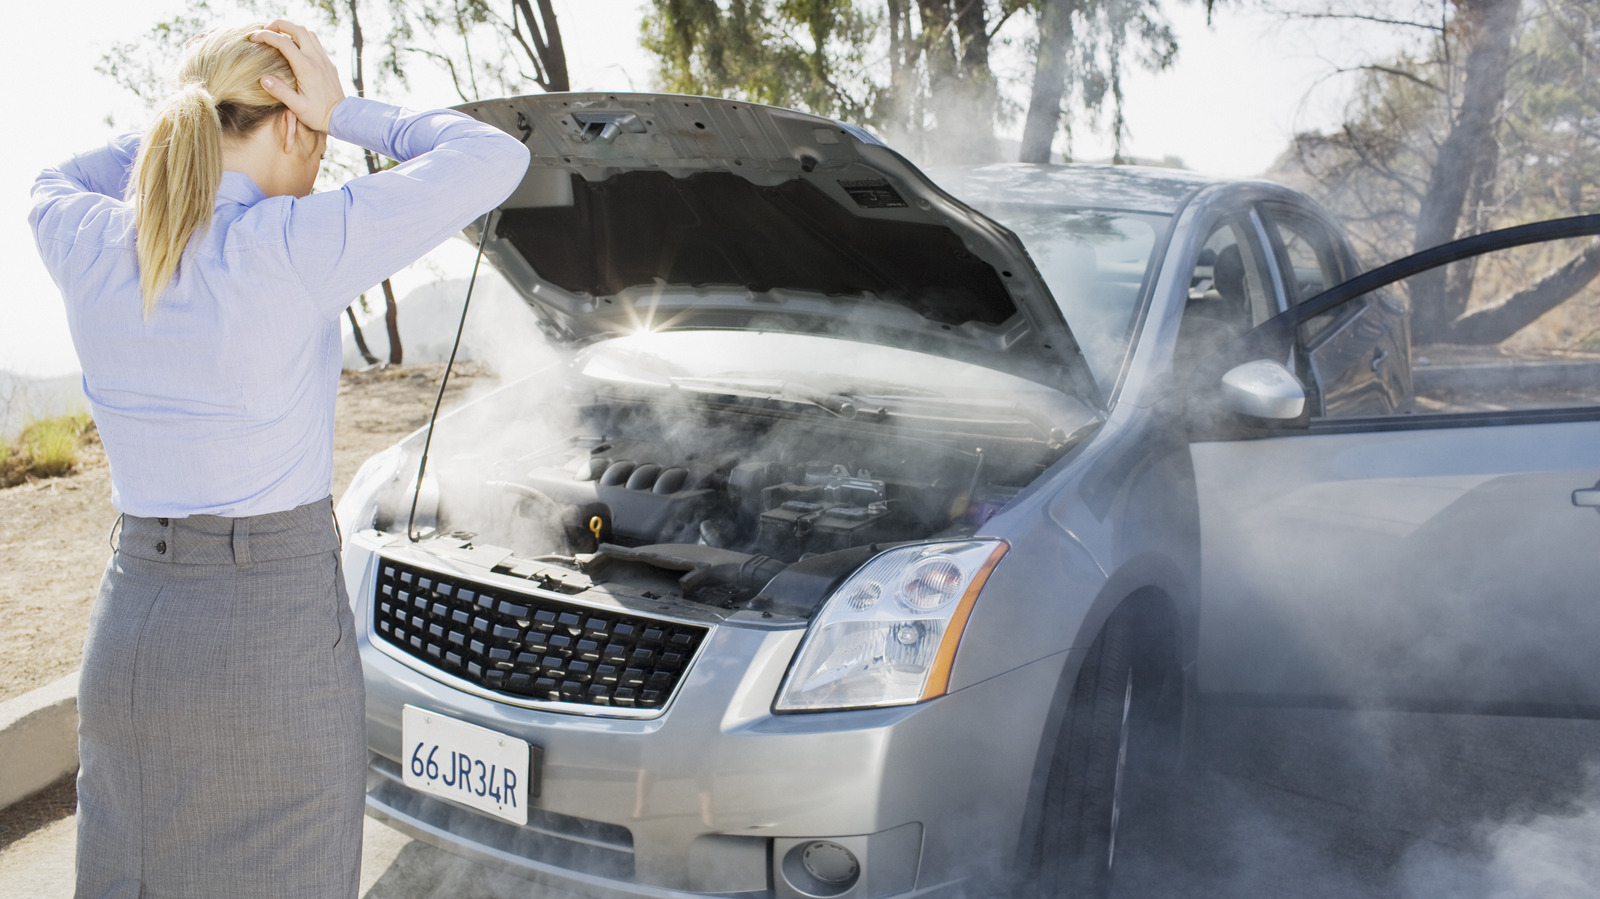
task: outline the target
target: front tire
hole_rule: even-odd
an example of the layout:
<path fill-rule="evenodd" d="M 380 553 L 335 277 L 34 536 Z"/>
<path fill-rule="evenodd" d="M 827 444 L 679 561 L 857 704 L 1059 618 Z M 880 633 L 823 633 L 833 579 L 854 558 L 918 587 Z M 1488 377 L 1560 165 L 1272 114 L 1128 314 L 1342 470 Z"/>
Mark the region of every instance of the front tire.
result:
<path fill-rule="evenodd" d="M 1124 611 L 1112 616 L 1092 646 L 1076 678 L 1057 741 L 1045 789 L 1035 883 L 1041 899 L 1104 897 L 1110 890 L 1117 851 L 1117 837 L 1132 785 L 1149 782 L 1173 735 L 1171 699 L 1175 686 L 1171 659 L 1142 638 L 1135 616 Z"/>

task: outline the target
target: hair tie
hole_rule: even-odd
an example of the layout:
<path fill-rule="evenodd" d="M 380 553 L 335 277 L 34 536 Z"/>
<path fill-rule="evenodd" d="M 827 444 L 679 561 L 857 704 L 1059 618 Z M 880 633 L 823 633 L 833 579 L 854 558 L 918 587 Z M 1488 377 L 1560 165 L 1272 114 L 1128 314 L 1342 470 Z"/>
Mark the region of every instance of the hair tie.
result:
<path fill-rule="evenodd" d="M 198 99 L 207 106 L 215 109 L 219 104 L 214 95 L 201 82 L 191 81 L 184 84 L 181 89 L 182 93 L 187 97 L 192 96 Z"/>

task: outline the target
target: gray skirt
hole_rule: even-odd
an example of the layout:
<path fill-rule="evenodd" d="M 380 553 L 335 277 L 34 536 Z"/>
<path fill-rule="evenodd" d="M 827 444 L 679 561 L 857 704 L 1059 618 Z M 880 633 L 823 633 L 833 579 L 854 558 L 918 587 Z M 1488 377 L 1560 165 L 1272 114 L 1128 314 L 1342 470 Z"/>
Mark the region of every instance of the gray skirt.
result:
<path fill-rule="evenodd" d="M 166 520 L 124 517 L 119 543 L 106 571 L 89 628 L 80 682 L 77 895 L 81 899 L 197 897 L 355 897 L 358 887 L 366 758 L 363 682 L 329 499 L 284 512 L 238 519 L 202 516 Z"/>

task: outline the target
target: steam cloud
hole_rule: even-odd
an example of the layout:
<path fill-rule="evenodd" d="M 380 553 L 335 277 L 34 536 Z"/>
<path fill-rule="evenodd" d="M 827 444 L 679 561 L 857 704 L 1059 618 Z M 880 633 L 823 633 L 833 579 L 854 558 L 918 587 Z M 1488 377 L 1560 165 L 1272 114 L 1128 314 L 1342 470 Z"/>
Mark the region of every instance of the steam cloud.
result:
<path fill-rule="evenodd" d="M 1384 897 L 1388 899 L 1521 899 L 1525 897 L 1594 897 L 1600 890 L 1600 722 L 1444 714 L 1218 707 L 1205 710 L 1199 739 L 1177 780 L 1141 796 L 1124 817 L 1114 897 L 1251 899 L 1255 897 Z"/>
<path fill-rule="evenodd" d="M 1496 899 L 1600 896 L 1600 722 L 1365 711 L 1206 709 L 1204 730 L 1186 771 L 1163 792 L 1143 797 L 1126 815 L 1118 853 L 1117 897 L 1362 897 Z M 478 484 L 484 495 L 456 494 L 456 504 L 488 509 L 507 497 L 483 485 L 483 463 L 502 458 L 535 458 L 564 442 L 575 428 L 545 370 L 557 362 L 522 303 L 486 269 L 467 325 L 466 352 L 499 376 L 474 390 L 474 398 L 524 377 L 492 414 L 464 413 L 440 425 L 434 451 L 442 474 L 459 485 Z M 418 848 L 403 855 L 368 896 L 518 895 L 525 882 L 485 875 L 474 865 Z M 553 512 L 533 523 L 546 529 L 513 536 L 522 545 L 556 544 L 559 516 Z M 692 441 L 687 425 L 666 416 L 655 424 L 668 439 Z M 740 449 L 754 457 L 781 453 L 788 434 Z"/>

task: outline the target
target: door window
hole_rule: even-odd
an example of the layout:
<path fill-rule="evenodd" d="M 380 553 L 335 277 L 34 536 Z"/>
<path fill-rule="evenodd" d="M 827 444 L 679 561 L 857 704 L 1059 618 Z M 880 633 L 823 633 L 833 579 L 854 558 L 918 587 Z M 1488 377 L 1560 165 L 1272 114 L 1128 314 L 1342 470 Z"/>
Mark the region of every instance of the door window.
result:
<path fill-rule="evenodd" d="M 1175 355 L 1174 368 L 1182 373 L 1192 370 L 1197 362 L 1219 349 L 1226 343 L 1271 318 L 1275 310 L 1259 247 L 1252 239 L 1253 230 L 1245 219 L 1232 219 L 1219 224 L 1208 236 L 1193 265 L 1187 303 L 1184 310 Z"/>
<path fill-rule="evenodd" d="M 1355 300 L 1319 318 L 1334 316 L 1336 324 L 1306 339 L 1307 357 L 1323 365 L 1311 373 L 1324 397 L 1332 397 L 1338 381 L 1362 390 L 1410 391 L 1411 397 L 1386 409 L 1374 404 L 1327 404 L 1322 414 L 1329 419 L 1377 414 L 1422 415 L 1470 415 L 1561 412 L 1600 407 L 1600 281 L 1573 263 L 1600 251 L 1593 237 L 1542 242 L 1483 254 L 1470 259 L 1471 281 L 1440 289 L 1443 279 L 1428 280 L 1432 269 Z M 1360 308 L 1359 317 L 1347 323 L 1345 309 Z M 1447 312 L 1435 313 L 1431 304 L 1450 304 Z"/>
<path fill-rule="evenodd" d="M 1296 305 L 1343 281 L 1349 274 L 1342 263 L 1337 240 L 1325 224 L 1306 215 L 1274 204 L 1266 209 L 1268 228 L 1280 255 L 1284 293 L 1290 306 Z M 1311 342 L 1336 319 L 1336 312 L 1310 319 L 1302 325 L 1303 339 Z"/>

